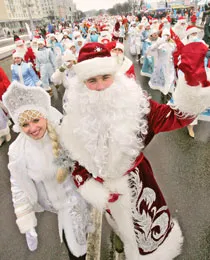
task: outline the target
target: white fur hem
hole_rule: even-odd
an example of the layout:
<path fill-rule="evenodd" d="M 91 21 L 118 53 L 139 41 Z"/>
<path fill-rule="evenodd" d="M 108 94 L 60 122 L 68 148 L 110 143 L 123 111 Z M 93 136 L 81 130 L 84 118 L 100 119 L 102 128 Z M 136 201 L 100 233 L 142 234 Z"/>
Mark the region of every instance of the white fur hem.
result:
<path fill-rule="evenodd" d="M 84 183 L 83 185 L 79 187 L 79 190 L 81 194 L 84 198 L 86 200 L 95 207 L 99 210 L 104 210 L 108 202 L 109 194 L 108 190 L 105 189 L 102 184 L 98 182 L 92 178 Z"/>
<path fill-rule="evenodd" d="M 20 231 L 20 233 L 24 234 L 25 233 L 31 229 L 32 228 L 36 227 L 37 225 L 37 220 L 34 212 L 32 212 L 22 217 L 17 219 L 16 221 L 16 225 L 17 224 Z"/>
<path fill-rule="evenodd" d="M 166 239 L 163 243 L 164 244 L 160 245 L 158 249 L 152 253 L 148 255 L 141 255 L 138 260 L 171 260 L 173 259 L 181 253 L 181 250 L 184 238 L 183 238 L 181 230 L 179 225 L 177 221 L 173 219 L 174 225 L 173 229 L 171 231 Z"/>
<path fill-rule="evenodd" d="M 80 62 L 77 64 L 73 66 L 73 68 L 79 78 L 83 81 L 89 78 L 99 75 L 112 74 L 112 75 L 116 73 L 116 72 L 119 67 L 118 67 L 116 59 L 113 57 L 108 57 L 98 58 L 99 57 L 96 58 L 87 60 Z"/>
<path fill-rule="evenodd" d="M 173 95 L 174 105 L 172 105 L 172 107 L 187 115 L 197 115 L 202 112 L 209 107 L 210 107 L 210 87 L 207 87 L 203 88 L 200 86 L 194 86 L 194 87 L 187 85 L 187 83 L 185 80 L 184 75 L 180 75 L 178 81 L 177 86 Z"/>

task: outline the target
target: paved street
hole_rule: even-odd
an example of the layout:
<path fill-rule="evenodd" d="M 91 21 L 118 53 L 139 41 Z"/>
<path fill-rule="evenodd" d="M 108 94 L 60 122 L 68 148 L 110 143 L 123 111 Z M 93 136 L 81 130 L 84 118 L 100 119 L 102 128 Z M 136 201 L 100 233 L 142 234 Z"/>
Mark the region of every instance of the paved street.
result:
<path fill-rule="evenodd" d="M 195 128 L 196 139 L 193 139 L 187 135 L 187 129 L 183 129 L 167 133 L 160 134 L 154 138 L 152 142 L 146 149 L 145 154 L 150 161 L 157 180 L 163 192 L 173 216 L 178 219 L 183 231 L 184 239 L 183 253 L 176 260 L 210 260 L 210 123 L 200 122 Z M 48 212 L 38 214 L 38 225 L 37 229 L 39 237 L 39 243 L 38 250 L 32 253 L 28 250 L 24 235 L 20 234 L 16 225 L 11 198 L 9 178 L 9 173 L 7 169 L 7 153 L 9 144 L 4 144 L 0 149 L 0 183 L 1 187 L 0 192 L 0 206 L 1 210 L 0 215 L 1 226 L 0 235 L 0 259 L 3 260 L 68 260 L 67 253 L 64 245 L 60 245 L 59 240 L 56 216 Z M 154 99 L 161 102 L 160 92 L 150 90 L 147 83 L 149 81 L 144 77 L 140 77 L 140 68 L 134 59 L 136 71 L 139 81 L 144 89 L 147 90 Z M 11 78 L 10 68 L 11 58 L 1 61 L 1 65 L 6 71 Z M 103 253 L 100 259 L 105 260 L 111 259 L 109 252 L 105 251 L 106 243 L 102 245 Z M 54 105 L 60 108 L 60 101 L 54 99 Z M 16 135 L 13 134 L 13 140 Z M 106 229 L 106 224 L 103 228 Z M 106 240 L 103 235 L 103 240 Z"/>

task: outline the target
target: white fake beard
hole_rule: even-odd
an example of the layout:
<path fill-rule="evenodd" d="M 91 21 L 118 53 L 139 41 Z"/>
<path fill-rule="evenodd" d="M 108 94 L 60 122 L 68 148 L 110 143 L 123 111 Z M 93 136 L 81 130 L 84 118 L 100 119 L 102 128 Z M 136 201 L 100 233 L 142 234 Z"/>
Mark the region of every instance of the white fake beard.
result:
<path fill-rule="evenodd" d="M 150 111 L 148 99 L 144 94 L 140 86 L 132 79 L 128 79 L 125 75 L 120 74 L 115 76 L 115 81 L 110 87 L 103 91 L 99 91 L 89 90 L 83 83 L 79 82 L 77 76 L 72 80 L 68 95 L 69 104 L 66 110 L 67 114 L 64 118 L 61 129 L 61 135 L 62 141 L 71 154 L 73 160 L 77 161 L 89 171 L 94 177 L 109 178 L 115 178 L 123 175 L 126 171 L 130 169 L 136 158 L 144 147 L 144 137 L 147 133 L 147 121 L 146 116 Z"/>
<path fill-rule="evenodd" d="M 111 56 L 116 58 L 117 62 L 117 64 L 122 65 L 122 64 L 124 60 L 124 54 L 123 53 L 119 54 L 118 54 L 111 52 Z"/>
<path fill-rule="evenodd" d="M 24 55 L 24 57 L 27 51 L 27 47 L 16 47 L 16 51 L 19 53 Z"/>

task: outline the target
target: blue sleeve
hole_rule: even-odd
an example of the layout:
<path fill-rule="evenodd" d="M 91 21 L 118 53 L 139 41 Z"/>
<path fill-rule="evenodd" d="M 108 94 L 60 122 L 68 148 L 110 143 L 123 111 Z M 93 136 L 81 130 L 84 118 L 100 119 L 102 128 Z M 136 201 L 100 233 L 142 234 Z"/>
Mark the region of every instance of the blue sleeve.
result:
<path fill-rule="evenodd" d="M 30 64 L 28 64 L 28 70 L 29 74 L 34 82 L 36 83 L 40 80 L 39 79 L 33 68 L 32 68 Z"/>
<path fill-rule="evenodd" d="M 16 74 L 14 69 L 13 68 L 11 69 L 12 73 L 12 81 L 16 81 L 14 80 L 20 81 L 19 76 Z"/>

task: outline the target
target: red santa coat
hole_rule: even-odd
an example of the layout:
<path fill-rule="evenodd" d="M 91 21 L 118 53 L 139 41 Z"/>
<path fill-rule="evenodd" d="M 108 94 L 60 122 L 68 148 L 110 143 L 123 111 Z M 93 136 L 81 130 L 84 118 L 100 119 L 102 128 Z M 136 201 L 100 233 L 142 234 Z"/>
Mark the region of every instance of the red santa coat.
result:
<path fill-rule="evenodd" d="M 119 232 L 125 237 L 124 241 L 126 240 L 126 236 L 129 237 L 128 245 L 130 246 L 136 243 L 140 254 L 141 254 L 143 260 L 145 255 L 145 259 L 166 259 L 164 260 L 173 259 L 180 252 L 180 248 L 183 240 L 180 228 L 176 222 L 171 219 L 170 213 L 162 193 L 156 181 L 151 167 L 149 162 L 141 152 L 136 159 L 132 168 L 128 170 L 125 174 L 128 178 L 130 192 L 128 192 L 132 198 L 130 203 L 132 208 L 131 217 L 127 211 L 125 215 L 126 207 L 126 202 L 122 207 L 122 212 L 119 212 L 119 206 L 117 212 L 114 206 L 118 203 L 118 195 L 111 198 L 108 211 L 111 217 L 107 214 L 109 223 L 115 228 L 112 217 L 116 221 L 118 225 L 122 224 L 122 230 Z M 148 132 L 144 139 L 145 148 L 147 146 L 156 134 L 181 128 L 191 123 L 193 119 L 185 118 L 181 119 L 171 107 L 167 105 L 157 103 L 157 102 L 150 100 L 150 111 L 147 116 Z M 75 169 L 72 174 L 75 184 L 79 189 L 88 180 L 95 180 L 103 185 L 104 185 L 104 181 L 100 177 L 94 178 L 92 176 L 85 168 L 77 164 Z M 128 235 L 130 229 L 135 230 L 135 236 L 132 242 L 132 235 Z M 121 233 L 126 229 L 126 235 Z M 121 198 L 121 200 L 125 197 L 125 192 Z M 123 222 L 123 218 L 127 219 Z"/>
<path fill-rule="evenodd" d="M 10 82 L 7 76 L 2 68 L 0 66 L 0 100 L 2 100 L 2 96 L 7 89 L 10 84 Z"/>

